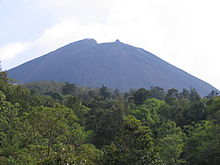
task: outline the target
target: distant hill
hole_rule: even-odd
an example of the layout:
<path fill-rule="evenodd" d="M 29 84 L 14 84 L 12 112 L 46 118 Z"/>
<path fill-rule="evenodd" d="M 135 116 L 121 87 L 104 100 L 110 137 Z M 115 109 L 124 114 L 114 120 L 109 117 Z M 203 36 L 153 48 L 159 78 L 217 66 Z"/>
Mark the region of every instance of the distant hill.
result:
<path fill-rule="evenodd" d="M 92 87 L 100 87 L 104 85 L 110 88 L 117 88 L 123 92 L 132 88 L 139 88 L 143 87 L 148 89 L 152 86 L 158 86 L 166 89 L 175 88 L 179 90 L 194 88 L 202 95 L 208 95 L 213 90 L 218 90 L 206 82 L 205 82 L 168 63 L 149 52 L 139 48 L 123 43 L 118 40 L 114 42 L 98 44 L 94 39 L 86 39 L 71 43 L 54 51 L 16 67 L 8 71 L 10 77 L 18 80 L 22 83 L 48 80 L 55 81 L 71 82 L 81 86 Z"/>

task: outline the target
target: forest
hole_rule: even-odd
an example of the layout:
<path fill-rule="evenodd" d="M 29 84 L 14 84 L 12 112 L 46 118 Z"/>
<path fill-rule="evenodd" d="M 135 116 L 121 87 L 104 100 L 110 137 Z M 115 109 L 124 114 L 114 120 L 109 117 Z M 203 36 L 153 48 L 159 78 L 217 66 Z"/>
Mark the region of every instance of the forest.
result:
<path fill-rule="evenodd" d="M 212 91 L 207 97 L 201 97 L 195 89 L 183 89 L 181 92 L 176 89 L 171 89 L 165 90 L 159 87 L 151 87 L 151 89 L 132 89 L 127 92 L 121 92 L 117 89 L 113 90 L 103 86 L 99 88 L 89 88 L 79 87 L 71 83 L 46 81 L 19 85 L 15 80 L 9 79 L 6 71 L 0 71 L 0 165 L 220 165 L 220 97 L 216 91 Z"/>

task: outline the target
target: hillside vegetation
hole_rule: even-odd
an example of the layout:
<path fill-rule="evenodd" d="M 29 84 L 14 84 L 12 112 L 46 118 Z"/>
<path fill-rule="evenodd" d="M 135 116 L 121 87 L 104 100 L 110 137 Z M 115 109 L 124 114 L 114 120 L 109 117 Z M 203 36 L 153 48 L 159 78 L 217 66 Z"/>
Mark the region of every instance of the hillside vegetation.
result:
<path fill-rule="evenodd" d="M 149 90 L 142 88 L 123 93 L 118 90 L 111 90 L 104 86 L 100 88 L 86 88 L 78 87 L 71 83 L 53 82 L 39 82 L 23 85 L 14 85 L 11 79 L 9 79 L 6 72 L 0 71 L 0 164 L 5 165 L 121 165 L 220 165 L 220 98 L 215 90 L 206 97 L 201 97 L 195 89 L 179 91 L 173 88 L 166 91 L 159 87 L 153 87 Z"/>

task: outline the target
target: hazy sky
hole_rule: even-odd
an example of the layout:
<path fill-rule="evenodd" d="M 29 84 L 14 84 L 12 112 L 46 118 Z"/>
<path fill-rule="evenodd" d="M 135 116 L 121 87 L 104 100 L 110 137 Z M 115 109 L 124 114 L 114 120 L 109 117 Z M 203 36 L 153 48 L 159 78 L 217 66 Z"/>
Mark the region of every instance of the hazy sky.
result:
<path fill-rule="evenodd" d="M 99 43 L 104 42 L 114 41 L 119 38 L 121 42 L 130 44 L 142 48 L 155 54 L 159 57 L 184 70 L 206 81 L 219 89 L 220 89 L 220 70 L 219 66 L 220 60 L 220 0 L 0 0 L 0 58 L 3 69 L 9 69 L 22 63 L 58 48 L 71 42 L 86 38 L 95 38 Z"/>

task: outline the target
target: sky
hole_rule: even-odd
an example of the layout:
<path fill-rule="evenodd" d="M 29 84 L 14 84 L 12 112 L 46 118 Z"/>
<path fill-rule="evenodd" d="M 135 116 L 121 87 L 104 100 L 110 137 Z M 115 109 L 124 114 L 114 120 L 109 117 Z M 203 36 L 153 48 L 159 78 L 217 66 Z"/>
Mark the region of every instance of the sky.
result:
<path fill-rule="evenodd" d="M 3 70 L 7 70 L 25 62 L 45 54 L 69 43 L 86 38 L 93 38 L 99 43 L 108 42 L 112 42 L 118 39 L 122 42 L 143 48 L 170 63 L 203 80 L 220 89 L 220 71 L 219 67 L 220 59 L 220 1 L 218 0 L 120 0 L 0 0 L 0 56 L 1 66 Z"/>

